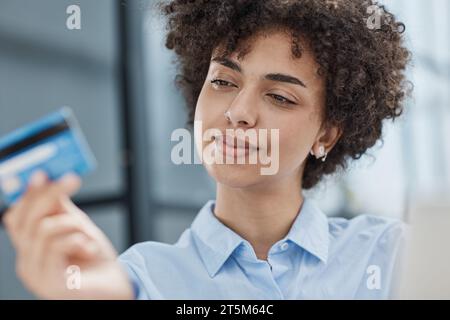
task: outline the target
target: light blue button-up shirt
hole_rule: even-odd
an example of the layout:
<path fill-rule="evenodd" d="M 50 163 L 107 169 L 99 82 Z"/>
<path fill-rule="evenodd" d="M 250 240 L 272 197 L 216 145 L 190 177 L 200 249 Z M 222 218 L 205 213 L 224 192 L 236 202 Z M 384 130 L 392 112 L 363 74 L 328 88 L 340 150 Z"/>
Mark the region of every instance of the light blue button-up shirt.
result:
<path fill-rule="evenodd" d="M 122 254 L 119 259 L 125 266 L 135 287 L 137 299 L 342 299 L 385 299 L 390 297 L 393 281 L 393 276 L 404 237 L 404 224 L 396 220 L 373 216 L 365 215 L 349 220 L 341 218 L 328 218 L 311 199 L 306 198 L 288 234 L 272 246 L 269 252 L 267 261 L 258 259 L 250 243 L 219 221 L 214 214 L 215 201 L 211 200 L 204 205 L 189 228 L 183 232 L 178 241 L 173 245 L 156 242 L 147 242 L 135 245 Z"/>

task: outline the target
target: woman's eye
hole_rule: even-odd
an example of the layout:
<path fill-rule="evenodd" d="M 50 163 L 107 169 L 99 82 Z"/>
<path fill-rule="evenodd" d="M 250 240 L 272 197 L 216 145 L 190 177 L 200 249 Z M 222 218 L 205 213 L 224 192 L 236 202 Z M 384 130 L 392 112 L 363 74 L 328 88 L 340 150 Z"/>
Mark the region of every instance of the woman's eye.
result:
<path fill-rule="evenodd" d="M 269 96 L 273 99 L 278 103 L 284 105 L 291 105 L 295 104 L 294 102 L 282 96 L 274 94 L 270 94 L 267 96 Z"/>
<path fill-rule="evenodd" d="M 214 79 L 216 80 L 212 80 L 211 83 L 217 86 L 222 87 L 234 87 L 236 86 L 232 83 L 224 80 L 218 79 Z"/>

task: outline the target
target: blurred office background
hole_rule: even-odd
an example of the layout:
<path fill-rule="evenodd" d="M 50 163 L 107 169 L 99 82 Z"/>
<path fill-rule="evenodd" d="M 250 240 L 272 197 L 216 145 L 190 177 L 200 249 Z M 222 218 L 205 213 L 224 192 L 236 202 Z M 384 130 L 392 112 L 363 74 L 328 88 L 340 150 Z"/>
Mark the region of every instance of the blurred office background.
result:
<path fill-rule="evenodd" d="M 205 201 L 214 198 L 214 184 L 200 165 L 176 166 L 170 160 L 170 152 L 175 143 L 170 141 L 172 130 L 185 127 L 186 115 L 182 98 L 173 83 L 176 72 L 173 62 L 174 56 L 164 48 L 164 25 L 152 10 L 153 0 L 0 0 L 0 136 L 65 104 L 72 107 L 99 163 L 98 170 L 84 180 L 84 186 L 75 200 L 108 235 L 119 252 L 138 241 L 152 240 L 173 243 L 189 224 Z M 314 198 L 329 216 L 353 216 L 364 213 L 403 218 L 409 201 L 419 194 L 450 194 L 450 38 L 450 2 L 446 0 L 388 0 L 385 4 L 405 22 L 408 45 L 414 53 L 413 67 L 408 74 L 415 86 L 414 99 L 409 100 L 402 120 L 386 126 L 383 145 L 379 144 L 370 151 L 373 156 L 351 165 L 351 172 L 331 179 L 306 194 Z M 0 299 L 33 298 L 16 279 L 14 268 L 14 252 L 2 226 L 0 226 Z M 81 7 L 81 30 L 70 30 L 66 27 L 67 7 L 74 4 Z"/>

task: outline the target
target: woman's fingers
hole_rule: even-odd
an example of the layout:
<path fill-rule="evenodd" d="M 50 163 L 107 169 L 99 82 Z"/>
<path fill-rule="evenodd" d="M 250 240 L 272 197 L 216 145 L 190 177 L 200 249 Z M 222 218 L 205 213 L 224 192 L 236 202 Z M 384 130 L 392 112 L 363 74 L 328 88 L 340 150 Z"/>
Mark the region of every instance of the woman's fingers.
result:
<path fill-rule="evenodd" d="M 26 246 L 32 239 L 31 231 L 41 218 L 50 215 L 55 214 L 62 210 L 60 203 L 61 198 L 66 197 L 79 189 L 81 182 L 79 178 L 73 174 L 68 174 L 56 182 L 50 183 L 46 183 L 41 180 L 40 184 L 34 184 L 31 181 L 31 187 L 20 201 L 20 203 L 7 215 L 11 215 L 10 221 L 12 232 L 15 236 L 16 241 L 20 245 Z"/>
<path fill-rule="evenodd" d="M 63 258 L 67 259 L 63 263 L 69 264 L 74 261 L 81 261 L 94 258 L 99 249 L 97 244 L 83 233 L 81 232 L 71 232 L 54 238 L 55 241 L 50 241 L 48 244 L 48 257 L 45 261 L 44 268 L 45 264 L 50 265 L 55 261 Z"/>
<path fill-rule="evenodd" d="M 78 261 L 91 263 L 98 260 L 100 255 L 97 254 L 101 247 L 85 232 L 86 228 L 86 222 L 77 215 L 65 213 L 55 215 L 45 217 L 39 221 L 35 231 L 35 237 L 25 251 L 22 245 L 22 250 L 18 251 L 17 260 L 17 268 L 19 277 L 28 285 L 30 289 L 36 292 L 40 292 L 43 286 L 52 284 L 55 288 L 63 285 L 64 278 L 62 276 L 68 265 L 71 265 L 70 261 Z"/>
<path fill-rule="evenodd" d="M 96 225 L 92 221 L 88 215 L 77 207 L 68 197 L 61 199 L 61 205 L 65 212 L 77 215 L 81 222 L 82 221 L 85 227 L 84 230 L 85 233 L 100 244 L 102 248 L 101 254 L 104 255 L 104 258 L 113 258 L 117 255 L 116 251 L 109 240 L 101 229 Z"/>
<path fill-rule="evenodd" d="M 41 269 L 38 273 L 44 277 L 35 285 L 48 286 L 48 288 L 40 291 L 44 292 L 41 296 L 46 297 L 48 294 L 48 298 L 63 297 L 68 293 L 67 275 L 70 266 L 75 265 L 80 273 L 81 278 L 81 272 L 86 265 L 95 264 L 97 259 L 98 246 L 83 233 L 77 231 L 55 236 L 47 245 L 47 251 L 45 257 L 42 261 Z"/>
<path fill-rule="evenodd" d="M 23 213 L 26 209 L 30 198 L 32 197 L 31 194 L 35 192 L 46 184 L 47 180 L 46 174 L 41 171 L 39 171 L 34 174 L 30 180 L 26 192 L 22 198 L 14 204 L 10 206 L 9 210 L 4 214 L 3 218 L 3 222 L 9 234 L 14 245 L 17 247 L 18 241 L 18 232 L 20 224 L 22 219 Z"/>
<path fill-rule="evenodd" d="M 59 201 L 62 196 L 71 195 L 78 190 L 81 185 L 80 178 L 71 173 L 64 176 L 58 180 L 52 183 L 35 187 L 30 193 L 28 199 L 26 194 L 24 197 L 24 201 L 27 205 L 26 209 L 21 210 L 17 218 L 19 221 L 17 228 L 20 233 L 22 229 L 26 231 L 29 230 L 29 226 L 33 224 L 44 216 L 56 213 L 55 210 L 59 209 Z"/>
<path fill-rule="evenodd" d="M 71 215 L 66 213 L 46 217 L 42 219 L 33 232 L 35 234 L 32 245 L 29 247 L 33 249 L 23 253 L 29 257 L 31 264 L 35 266 L 36 268 L 43 267 L 43 263 L 48 255 L 50 245 L 61 237 L 76 232 L 85 234 L 86 238 L 91 238 L 86 234 L 83 222 L 75 215 Z"/>
<path fill-rule="evenodd" d="M 17 254 L 17 272 L 25 286 L 38 296 L 42 298 L 56 298 L 84 296 L 89 297 L 103 297 L 114 296 L 127 298 L 132 297 L 132 291 L 127 277 L 116 261 L 117 255 L 111 243 L 99 228 L 71 201 L 70 196 L 80 188 L 80 181 L 78 177 L 69 175 L 56 182 L 49 182 L 47 178 L 39 173 L 32 179 L 26 193 L 18 203 L 12 206 L 4 217 L 4 221 L 8 232 L 16 248 Z M 87 290 L 76 292 L 69 290 L 66 283 L 67 269 L 71 265 L 77 265 L 84 276 L 84 285 Z"/>

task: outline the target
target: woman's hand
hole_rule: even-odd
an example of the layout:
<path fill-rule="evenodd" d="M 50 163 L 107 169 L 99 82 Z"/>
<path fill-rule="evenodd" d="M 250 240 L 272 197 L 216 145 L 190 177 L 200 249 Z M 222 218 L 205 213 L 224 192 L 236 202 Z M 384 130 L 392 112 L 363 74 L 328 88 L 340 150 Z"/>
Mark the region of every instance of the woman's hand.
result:
<path fill-rule="evenodd" d="M 70 198 L 80 187 L 82 181 L 75 175 L 69 174 L 55 182 L 49 182 L 44 172 L 38 172 L 33 175 L 25 195 L 7 211 L 3 219 L 5 226 L 17 253 L 16 264 L 16 269 L 18 276 L 29 290 L 40 298 L 49 299 L 130 299 L 134 297 L 131 285 L 125 272 L 116 259 L 117 255 L 112 245 L 106 237 L 95 225 L 86 214 L 74 205 Z"/>

